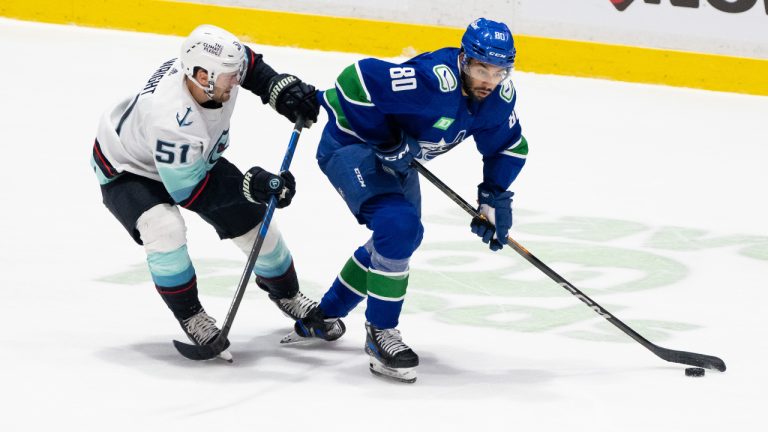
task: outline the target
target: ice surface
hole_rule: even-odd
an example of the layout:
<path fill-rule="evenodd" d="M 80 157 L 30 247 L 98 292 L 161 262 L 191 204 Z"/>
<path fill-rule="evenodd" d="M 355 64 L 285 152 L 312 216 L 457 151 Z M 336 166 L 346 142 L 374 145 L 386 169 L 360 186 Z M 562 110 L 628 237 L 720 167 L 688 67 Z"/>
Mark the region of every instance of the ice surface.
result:
<path fill-rule="evenodd" d="M 689 431 L 762 430 L 765 426 L 768 301 L 768 207 L 765 189 L 768 184 L 768 98 L 515 72 L 520 117 L 530 145 L 529 161 L 516 185 L 514 237 L 599 303 L 660 346 L 721 356 L 729 370 L 694 380 L 684 376 L 684 366 L 666 363 L 635 343 L 509 250 L 491 254 L 470 234 L 466 215 L 431 185 L 423 181 L 425 240 L 412 262 L 412 280 L 400 326 L 406 341 L 422 356 L 417 384 L 402 385 L 375 378 L 368 372 L 361 310 L 347 317 L 348 334 L 337 343 L 318 347 L 283 347 L 278 342 L 291 325 L 253 284 L 249 288 L 230 336 L 235 363 L 196 363 L 178 356 L 170 341 L 183 335 L 148 279 L 143 253 L 102 205 L 98 185 L 88 163 L 99 114 L 112 101 L 137 91 L 158 64 L 176 55 L 181 38 L 0 20 L 0 48 L 4 81 L 0 117 L 5 162 L 0 174 L 0 309 L 4 328 L 0 335 L 0 431 L 65 430 L 98 431 L 281 430 L 377 431 L 392 430 Z M 304 291 L 318 299 L 355 247 L 365 241 L 368 231 L 358 226 L 313 161 L 321 127 L 317 125 L 302 135 L 292 169 L 299 183 L 295 203 L 275 216 L 293 253 Z M 207 311 L 222 321 L 246 258 L 229 242 L 223 242 L 194 214 L 186 213 L 190 248 Z M 245 169 L 254 164 L 277 169 L 292 126 L 249 94 L 241 93 L 226 157 Z M 356 55 L 256 46 L 271 65 L 327 89 Z M 471 141 L 429 164 L 429 168 L 468 200 L 473 200 L 482 162 Z"/>

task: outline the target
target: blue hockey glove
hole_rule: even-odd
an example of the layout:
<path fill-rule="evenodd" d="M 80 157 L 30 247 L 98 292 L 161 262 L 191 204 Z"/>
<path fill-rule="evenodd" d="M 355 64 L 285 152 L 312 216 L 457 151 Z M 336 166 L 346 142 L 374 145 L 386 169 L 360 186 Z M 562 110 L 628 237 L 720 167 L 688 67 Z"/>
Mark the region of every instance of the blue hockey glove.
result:
<path fill-rule="evenodd" d="M 500 250 L 506 243 L 507 236 L 513 222 L 511 204 L 514 193 L 509 191 L 495 192 L 485 188 L 481 184 L 478 188 L 478 198 L 479 206 L 478 211 L 483 218 L 473 218 L 471 225 L 472 232 L 482 238 L 483 242 L 489 245 L 489 248 L 494 251 Z"/>
<path fill-rule="evenodd" d="M 378 147 L 374 150 L 377 157 L 381 162 L 383 168 L 387 171 L 394 175 L 404 175 L 411 168 L 410 165 L 413 160 L 420 152 L 420 146 L 417 140 L 414 138 L 402 133 L 400 142 L 396 145 L 383 148 Z"/>

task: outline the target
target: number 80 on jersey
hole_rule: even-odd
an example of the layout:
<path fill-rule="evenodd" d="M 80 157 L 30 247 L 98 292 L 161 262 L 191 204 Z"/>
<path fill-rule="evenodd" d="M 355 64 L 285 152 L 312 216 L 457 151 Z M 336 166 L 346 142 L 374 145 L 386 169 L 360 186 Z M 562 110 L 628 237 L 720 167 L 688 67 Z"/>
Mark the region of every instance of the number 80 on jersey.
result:
<path fill-rule="evenodd" d="M 417 85 L 414 68 L 410 67 L 394 67 L 389 70 L 392 81 L 392 91 L 395 92 L 416 89 Z"/>

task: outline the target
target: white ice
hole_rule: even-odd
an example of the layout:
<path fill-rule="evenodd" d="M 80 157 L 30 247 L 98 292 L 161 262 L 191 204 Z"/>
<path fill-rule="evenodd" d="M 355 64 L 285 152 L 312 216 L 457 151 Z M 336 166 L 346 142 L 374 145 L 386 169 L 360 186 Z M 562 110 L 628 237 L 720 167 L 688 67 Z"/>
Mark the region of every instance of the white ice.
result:
<path fill-rule="evenodd" d="M 709 371 L 704 378 L 685 378 L 683 366 L 665 362 L 620 332 L 510 250 L 492 254 L 469 232 L 467 216 L 431 185 L 423 181 L 425 238 L 412 263 L 412 279 L 400 327 L 406 340 L 422 357 L 415 385 L 388 383 L 370 375 L 362 346 L 364 339 L 362 306 L 347 318 L 348 332 L 338 343 L 305 348 L 280 347 L 278 341 L 292 326 L 251 283 L 230 335 L 235 363 L 189 361 L 177 354 L 170 341 L 184 336 L 150 283 L 142 252 L 105 208 L 88 161 L 99 115 L 109 103 L 138 90 L 157 65 L 176 54 L 182 38 L 0 20 L 2 63 L 1 142 L 6 157 L 0 175 L 0 345 L 0 431 L 67 430 L 90 431 L 289 430 L 427 430 L 754 431 L 766 428 L 768 257 L 766 188 L 768 184 L 768 98 L 762 97 L 514 72 L 521 122 L 531 147 L 528 162 L 516 184 L 514 238 L 625 322 L 661 346 L 721 356 L 729 367 L 725 373 Z M 294 255 L 304 291 L 318 299 L 352 251 L 367 238 L 315 164 L 314 155 L 322 124 L 303 133 L 292 168 L 299 182 L 296 202 L 274 216 Z M 229 242 L 223 242 L 193 213 L 184 213 L 189 227 L 189 249 L 198 270 L 203 304 L 222 322 L 246 258 Z M 234 117 L 227 157 L 244 170 L 253 165 L 278 169 L 292 125 L 243 91 Z M 271 65 L 327 89 L 342 69 L 361 56 L 255 45 Z M 428 165 L 431 170 L 468 200 L 473 200 L 482 162 L 469 141 Z"/>

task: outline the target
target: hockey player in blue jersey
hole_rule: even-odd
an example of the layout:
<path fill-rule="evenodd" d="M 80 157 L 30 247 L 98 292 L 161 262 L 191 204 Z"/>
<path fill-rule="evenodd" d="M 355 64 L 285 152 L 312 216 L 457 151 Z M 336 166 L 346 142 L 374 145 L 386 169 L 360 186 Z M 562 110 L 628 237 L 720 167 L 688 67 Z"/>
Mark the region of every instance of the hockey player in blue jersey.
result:
<path fill-rule="evenodd" d="M 104 204 L 125 228 L 136 243 L 144 246 L 150 273 L 157 290 L 190 339 L 200 345 L 210 343 L 221 331 L 202 307 L 198 295 L 196 272 L 187 250 L 186 228 L 179 207 L 196 213 L 215 229 L 221 239 L 231 239 L 246 255 L 250 253 L 266 210 L 265 202 L 277 194 L 277 208 L 288 206 L 295 192 L 295 181 L 290 172 L 273 174 L 259 167 L 252 167 L 245 175 L 222 155 L 229 145 L 230 121 L 240 87 L 255 94 L 292 122 L 299 116 L 315 121 L 319 110 L 314 88 L 292 75 L 278 74 L 257 54 L 224 29 L 203 24 L 195 29 L 182 44 L 179 58 L 167 61 L 152 75 L 142 89 L 109 108 L 102 117 L 92 152 L 91 164 L 100 184 Z M 254 268 L 257 283 L 282 312 L 294 320 L 302 318 L 316 303 L 301 293 L 291 254 L 276 225 L 271 224 Z M 225 350 L 220 357 L 230 360 L 232 356 Z"/>
<path fill-rule="evenodd" d="M 316 308 L 296 323 L 294 333 L 284 338 L 285 343 L 313 337 L 332 340 L 341 335 L 330 331 L 338 327 L 338 318 L 345 316 L 367 296 L 365 350 L 370 356 L 371 372 L 406 382 L 415 382 L 418 355 L 405 344 L 396 328 L 408 285 L 409 259 L 421 243 L 422 231 L 418 172 L 410 165 L 413 160 L 426 162 L 448 151 L 472 135 L 483 158 L 482 180 L 478 187 L 479 211 L 487 220 L 472 220 L 470 229 L 495 251 L 502 248 L 512 223 L 512 193 L 508 189 L 524 165 L 528 148 L 515 112 L 516 92 L 509 78 L 516 54 L 512 35 L 505 24 L 481 18 L 469 25 L 462 38 L 461 48 L 446 48 L 422 54 L 399 65 L 372 58 L 361 60 L 343 70 L 333 88 L 321 93 L 321 102 L 329 116 L 317 153 L 318 164 L 359 222 L 373 231 L 369 240 L 354 252 Z"/>

